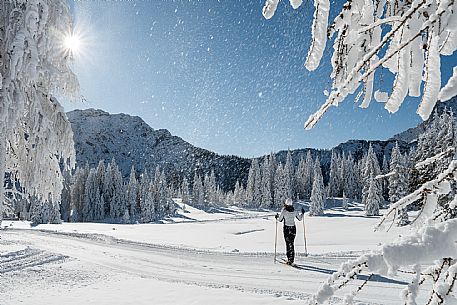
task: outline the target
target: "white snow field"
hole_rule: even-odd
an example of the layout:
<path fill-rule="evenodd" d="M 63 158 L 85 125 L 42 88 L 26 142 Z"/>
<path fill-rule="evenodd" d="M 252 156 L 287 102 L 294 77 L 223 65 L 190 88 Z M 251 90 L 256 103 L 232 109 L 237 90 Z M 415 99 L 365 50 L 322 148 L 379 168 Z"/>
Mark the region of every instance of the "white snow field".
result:
<path fill-rule="evenodd" d="M 272 212 L 250 211 L 234 208 L 230 208 L 214 213 L 206 213 L 188 206 L 186 213 L 181 212 L 181 216 L 160 224 L 143 224 L 121 225 L 85 223 L 66 223 L 59 225 L 40 225 L 31 229 L 28 222 L 14 221 L 3 221 L 0 235 L 0 304 L 60 304 L 291 304 L 302 304 L 341 263 L 363 252 L 377 249 L 380 242 L 391 241 L 399 235 L 395 228 L 389 232 L 372 232 L 378 218 L 365 217 L 360 206 L 354 205 L 347 211 L 336 208 L 326 210 L 326 217 L 306 217 L 307 248 L 310 256 L 304 257 L 303 225 L 297 222 L 296 257 L 297 269 L 273 261 L 275 222 Z M 356 298 L 359 303 L 390 304 L 400 304 L 399 293 L 405 286 L 408 278 L 399 282 L 386 277 L 374 276 Z M 281 224 L 278 228 L 278 257 L 284 257 L 284 246 Z M 339 299 L 363 282 L 364 276 L 337 295 Z M 338 299 L 331 299 L 334 304 Z"/>

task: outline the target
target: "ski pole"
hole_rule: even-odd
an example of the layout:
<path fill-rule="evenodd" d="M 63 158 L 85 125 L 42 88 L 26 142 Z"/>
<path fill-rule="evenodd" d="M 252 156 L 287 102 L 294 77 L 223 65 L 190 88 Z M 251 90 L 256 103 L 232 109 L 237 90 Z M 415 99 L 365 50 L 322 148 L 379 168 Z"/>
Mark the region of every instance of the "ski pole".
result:
<path fill-rule="evenodd" d="M 309 256 L 308 255 L 307 248 L 306 230 L 305 221 L 305 216 L 303 213 L 303 220 L 302 218 L 303 222 L 304 236 L 304 241 L 305 253 L 305 257 Z"/>
<path fill-rule="evenodd" d="M 278 222 L 276 218 L 275 220 L 275 237 L 274 252 L 274 263 L 276 263 L 276 259 L 277 247 L 277 232 Z"/>

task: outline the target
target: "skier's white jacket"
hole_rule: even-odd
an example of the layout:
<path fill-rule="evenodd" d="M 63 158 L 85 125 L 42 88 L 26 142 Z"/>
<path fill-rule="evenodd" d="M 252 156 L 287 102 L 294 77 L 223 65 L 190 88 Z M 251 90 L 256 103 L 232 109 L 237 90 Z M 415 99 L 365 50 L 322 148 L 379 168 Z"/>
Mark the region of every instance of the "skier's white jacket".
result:
<path fill-rule="evenodd" d="M 303 214 L 298 211 L 292 210 L 293 211 L 289 211 L 284 208 L 283 208 L 280 215 L 278 219 L 279 222 L 282 222 L 284 219 L 284 225 L 289 226 L 295 226 L 295 218 L 296 218 L 300 221 L 302 220 L 303 216 Z"/>

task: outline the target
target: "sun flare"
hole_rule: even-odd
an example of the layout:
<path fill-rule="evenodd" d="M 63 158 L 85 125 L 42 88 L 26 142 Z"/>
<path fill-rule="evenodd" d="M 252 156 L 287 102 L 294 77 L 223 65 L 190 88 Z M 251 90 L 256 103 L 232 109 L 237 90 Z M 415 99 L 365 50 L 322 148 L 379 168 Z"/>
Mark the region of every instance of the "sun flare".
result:
<path fill-rule="evenodd" d="M 78 53 L 80 49 L 81 45 L 81 41 L 79 37 L 75 35 L 71 34 L 71 35 L 66 36 L 64 40 L 64 45 L 67 50 L 74 54 Z"/>

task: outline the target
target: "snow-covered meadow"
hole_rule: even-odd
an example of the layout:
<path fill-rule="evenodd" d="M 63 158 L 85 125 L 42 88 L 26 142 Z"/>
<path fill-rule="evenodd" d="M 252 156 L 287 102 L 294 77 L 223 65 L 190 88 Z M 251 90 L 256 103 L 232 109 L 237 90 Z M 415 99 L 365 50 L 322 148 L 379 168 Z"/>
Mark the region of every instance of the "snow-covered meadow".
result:
<path fill-rule="evenodd" d="M 326 215 L 322 217 L 306 217 L 307 248 L 310 256 L 304 257 L 303 223 L 297 223 L 296 249 L 298 269 L 273 262 L 275 227 L 274 213 L 267 211 L 250 211 L 237 208 L 229 208 L 209 213 L 186 206 L 186 212 L 181 211 L 177 217 L 168 219 L 166 223 L 124 225 L 93 223 L 66 223 L 59 225 L 41 225 L 31 228 L 29 222 L 13 221 L 3 221 L 0 242 L 0 299 L 2 304 L 137 304 L 225 304 L 236 302 L 242 304 L 302 304 L 340 264 L 365 252 L 378 249 L 381 242 L 391 241 L 399 236 L 396 229 L 389 232 L 373 232 L 373 228 L 379 219 L 375 217 L 365 217 L 362 206 L 354 204 L 346 211 L 338 207 L 326 210 Z M 362 303 L 396 304 L 399 300 L 398 295 L 406 283 L 379 276 L 369 281 L 359 298 Z M 278 256 L 283 258 L 285 245 L 282 236 L 282 227 L 278 225 Z M 360 285 L 366 277 L 362 277 L 342 292 L 344 294 Z"/>

